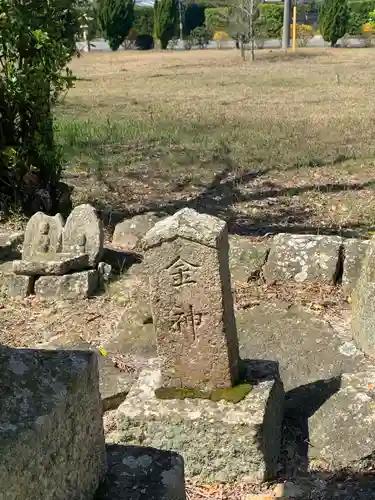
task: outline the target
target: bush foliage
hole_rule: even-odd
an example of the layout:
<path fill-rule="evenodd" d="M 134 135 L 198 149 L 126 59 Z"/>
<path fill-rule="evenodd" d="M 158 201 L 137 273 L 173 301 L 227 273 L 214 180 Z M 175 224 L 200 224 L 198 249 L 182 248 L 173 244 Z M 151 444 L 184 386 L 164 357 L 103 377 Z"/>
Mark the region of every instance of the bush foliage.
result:
<path fill-rule="evenodd" d="M 47 212 L 55 211 L 57 204 L 59 180 L 62 172 L 62 159 L 59 148 L 55 144 L 54 138 L 52 108 L 61 93 L 73 85 L 73 76 L 66 66 L 76 51 L 76 41 L 80 28 L 80 4 L 75 0 L 51 0 L 44 2 L 37 0 L 26 0 L 22 3 L 11 0 L 0 0 L 0 198 L 1 210 L 15 205 L 28 212 L 43 210 Z"/>

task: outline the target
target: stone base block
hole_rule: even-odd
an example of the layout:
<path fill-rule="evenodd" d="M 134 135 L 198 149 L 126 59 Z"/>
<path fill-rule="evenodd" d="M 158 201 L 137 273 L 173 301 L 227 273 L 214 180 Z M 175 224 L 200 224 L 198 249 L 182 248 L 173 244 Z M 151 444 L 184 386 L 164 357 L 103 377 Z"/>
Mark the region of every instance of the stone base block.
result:
<path fill-rule="evenodd" d="M 345 468 L 352 468 L 356 471 L 366 471 L 375 468 L 375 436 L 373 430 L 375 423 L 375 370 L 359 373 L 342 375 L 337 384 L 337 391 L 327 399 L 309 419 L 308 423 L 309 431 L 309 460 L 314 466 L 314 460 L 318 460 L 318 465 L 323 464 L 325 469 L 338 470 Z"/>
<path fill-rule="evenodd" d="M 108 465 L 108 476 L 99 489 L 95 500 L 186 500 L 184 473 L 184 463 L 182 457 L 175 453 L 137 446 L 127 446 L 112 444 L 107 447 Z"/>
<path fill-rule="evenodd" d="M 149 366 L 142 371 L 138 380 L 129 393 L 126 399 L 118 408 L 118 431 L 122 443 L 147 446 L 178 452 L 184 458 L 187 475 L 203 482 L 231 481 L 238 480 L 258 483 L 275 476 L 280 449 L 281 425 L 283 413 L 284 393 L 282 384 L 279 380 L 261 382 L 239 403 L 235 404 L 222 401 L 216 403 L 211 401 L 195 399 L 175 400 L 157 400 L 154 392 L 161 384 L 161 375 L 155 360 L 149 360 Z"/>
<path fill-rule="evenodd" d="M 42 351 L 1 347 L 0 352 L 0 379 L 6 390 L 2 395 L 0 410 L 0 468 L 1 500 L 27 499 L 32 500 L 91 500 L 106 472 L 106 460 L 101 403 L 98 384 L 98 374 L 97 359 L 95 353 L 71 351 Z"/>
<path fill-rule="evenodd" d="M 90 270 L 62 276 L 43 276 L 38 279 L 35 284 L 35 294 L 45 298 L 56 300 L 61 299 L 78 299 L 87 298 L 94 295 L 98 288 L 99 281 L 98 272 L 95 270 Z"/>
<path fill-rule="evenodd" d="M 18 297 L 23 298 L 33 293 L 34 278 L 27 276 L 18 275 L 11 273 L 3 272 L 2 273 L 0 269 L 0 293 L 7 297 Z"/>

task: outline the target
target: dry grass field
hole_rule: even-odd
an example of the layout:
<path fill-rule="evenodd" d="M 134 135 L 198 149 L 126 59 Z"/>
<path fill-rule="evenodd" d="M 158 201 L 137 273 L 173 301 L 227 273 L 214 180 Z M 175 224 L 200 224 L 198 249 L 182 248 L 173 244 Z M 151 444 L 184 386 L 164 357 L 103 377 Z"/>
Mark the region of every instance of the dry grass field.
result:
<path fill-rule="evenodd" d="M 76 201 L 87 200 L 100 207 L 128 214 L 146 211 L 173 212 L 186 205 L 227 217 L 232 232 L 254 235 L 283 230 L 299 232 L 335 232 L 348 235 L 365 234 L 375 225 L 374 172 L 375 150 L 375 51 L 371 49 L 304 49 L 295 55 L 278 51 L 259 50 L 256 62 L 243 64 L 237 51 L 144 52 L 91 53 L 73 61 L 71 66 L 79 80 L 56 110 L 57 136 L 68 160 L 66 179 L 75 186 Z"/>

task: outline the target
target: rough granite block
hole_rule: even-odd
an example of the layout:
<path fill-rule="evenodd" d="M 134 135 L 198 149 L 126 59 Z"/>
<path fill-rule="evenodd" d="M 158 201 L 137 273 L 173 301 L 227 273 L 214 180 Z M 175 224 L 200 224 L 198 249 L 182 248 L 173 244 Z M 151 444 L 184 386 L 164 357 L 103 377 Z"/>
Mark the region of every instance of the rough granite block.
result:
<path fill-rule="evenodd" d="M 361 270 L 360 276 L 352 295 L 352 321 L 351 328 L 354 341 L 363 352 L 371 356 L 375 355 L 375 302 L 374 298 L 375 294 L 375 240 L 374 238 L 369 241 L 368 249 Z"/>
<path fill-rule="evenodd" d="M 0 267 L 0 293 L 7 297 L 17 297 L 24 298 L 29 295 L 33 293 L 34 278 L 27 276 L 17 275 L 9 272 L 9 266 L 2 264 Z"/>
<path fill-rule="evenodd" d="M 229 262 L 232 278 L 235 283 L 247 283 L 250 279 L 258 276 L 259 275 L 266 260 L 269 249 L 269 243 L 259 242 L 255 242 L 246 237 L 235 235 L 231 235 L 229 238 L 230 251 L 229 256 Z"/>
<path fill-rule="evenodd" d="M 266 281 L 270 283 L 274 281 L 279 282 L 293 280 L 297 282 L 321 281 L 331 283 L 335 283 L 338 275 L 340 258 L 340 253 L 343 242 L 342 238 L 337 236 L 307 235 L 295 235 L 280 233 L 274 237 L 268 258 L 263 271 Z"/>
<path fill-rule="evenodd" d="M 106 462 L 101 403 L 98 384 L 98 371 L 96 355 L 88 352 L 44 351 L 0 347 L 0 395 L 1 399 L 0 412 L 0 479 L 2 500 L 91 500 L 106 470 Z"/>
<path fill-rule="evenodd" d="M 361 267 L 365 257 L 369 244 L 369 240 L 349 239 L 344 240 L 344 257 L 345 255 L 342 283 L 343 290 L 346 295 L 350 295 L 354 288 L 359 278 L 361 271 Z"/>
<path fill-rule="evenodd" d="M 118 430 L 121 441 L 128 444 L 148 446 L 178 452 L 184 459 L 187 475 L 202 482 L 233 481 L 238 480 L 259 483 L 273 476 L 276 472 L 280 448 L 281 428 L 283 414 L 284 392 L 280 380 L 261 382 L 240 402 L 236 404 L 221 401 L 217 403 L 203 399 L 163 400 L 156 399 L 154 392 L 161 384 L 161 374 L 156 360 L 150 360 L 149 365 L 141 373 L 137 382 L 130 391 L 126 399 L 117 409 Z"/>
<path fill-rule="evenodd" d="M 317 459 L 323 462 L 325 469 L 338 470 L 348 467 L 360 471 L 373 470 L 375 463 L 375 436 L 373 430 L 375 423 L 375 371 L 369 371 L 355 374 L 343 374 L 338 384 L 337 391 L 327 399 L 309 419 L 309 460 Z"/>
<path fill-rule="evenodd" d="M 35 283 L 35 294 L 50 299 L 74 299 L 87 298 L 93 295 L 97 289 L 99 283 L 98 270 L 89 270 L 61 276 L 41 276 Z"/>
<path fill-rule="evenodd" d="M 142 239 L 146 234 L 155 224 L 160 219 L 155 215 L 151 213 L 147 214 L 141 214 L 117 224 L 114 231 L 112 243 L 115 247 L 123 248 L 129 251 L 135 250 Z"/>

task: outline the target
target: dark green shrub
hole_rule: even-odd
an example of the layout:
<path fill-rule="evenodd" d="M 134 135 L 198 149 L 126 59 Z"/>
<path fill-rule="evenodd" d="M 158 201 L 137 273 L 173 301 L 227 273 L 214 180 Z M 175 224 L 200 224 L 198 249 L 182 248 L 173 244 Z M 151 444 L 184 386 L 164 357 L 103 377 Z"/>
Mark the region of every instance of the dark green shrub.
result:
<path fill-rule="evenodd" d="M 80 28 L 79 20 L 81 13 L 75 0 L 60 0 L 17 2 L 6 0 L 0 0 L 0 71 L 0 209 L 4 210 L 12 206 L 17 206 L 28 212 L 42 210 L 53 213 L 57 208 L 60 176 L 62 172 L 62 157 L 54 139 L 52 108 L 60 95 L 73 85 L 73 77 L 67 65 L 76 50 L 76 41 Z"/>
<path fill-rule="evenodd" d="M 203 26 L 194 29 L 191 33 L 191 35 L 195 44 L 197 45 L 202 49 L 206 47 L 211 39 L 213 34 L 212 33 L 207 27 Z"/>
<path fill-rule="evenodd" d="M 98 0 L 97 11 L 98 20 L 101 30 L 111 49 L 116 52 L 126 38 L 130 30 L 133 26 L 134 20 L 134 0 Z"/>
<path fill-rule="evenodd" d="M 154 40 L 152 36 L 147 34 L 143 34 L 145 35 L 138 35 L 135 42 L 135 45 L 138 50 L 150 50 L 154 48 Z"/>
<path fill-rule="evenodd" d="M 349 16 L 349 10 L 347 0 L 325 0 L 321 5 L 319 12 L 319 30 L 325 41 L 330 42 L 332 47 L 336 45 L 338 40 L 346 34 L 348 26 Z"/>
<path fill-rule="evenodd" d="M 166 49 L 168 45 L 168 42 L 172 39 L 176 32 L 176 28 L 178 15 L 177 8 L 176 0 L 155 0 L 154 9 L 154 32 L 155 36 L 160 42 L 162 49 Z"/>
<path fill-rule="evenodd" d="M 204 5 L 196 4 L 188 4 L 186 8 L 184 13 L 183 30 L 183 35 L 190 35 L 191 31 L 197 27 L 202 26 L 205 21 L 205 9 Z"/>

